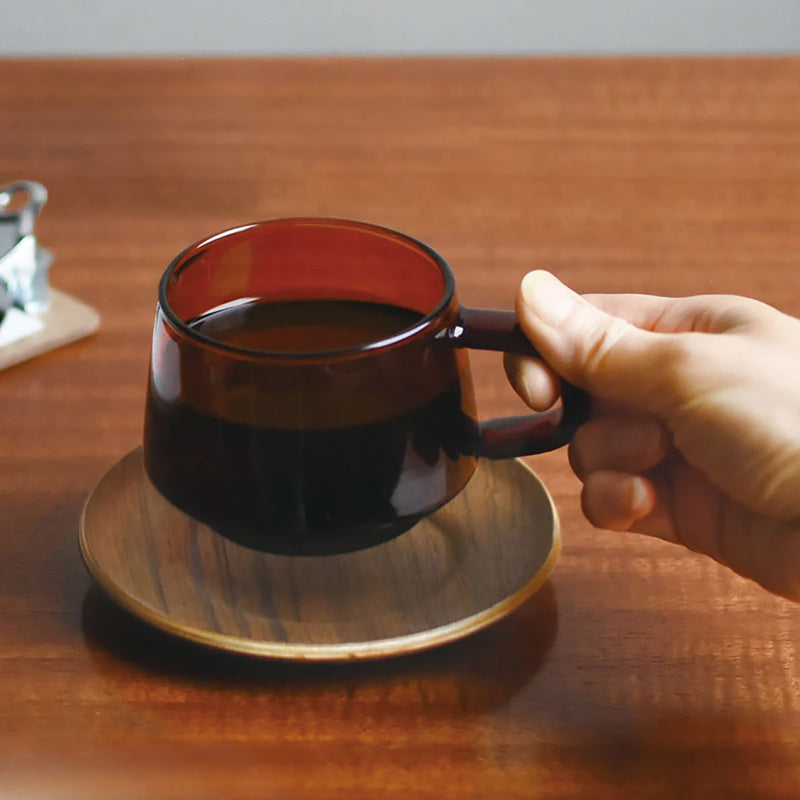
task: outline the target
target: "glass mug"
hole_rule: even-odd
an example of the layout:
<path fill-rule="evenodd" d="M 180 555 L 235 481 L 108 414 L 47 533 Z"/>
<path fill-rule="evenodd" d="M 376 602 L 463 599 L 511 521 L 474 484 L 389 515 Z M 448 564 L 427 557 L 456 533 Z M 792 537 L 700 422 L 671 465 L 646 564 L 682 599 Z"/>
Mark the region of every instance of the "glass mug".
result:
<path fill-rule="evenodd" d="M 454 275 L 443 259 L 427 246 L 398 232 L 347 220 L 298 218 L 260 222 L 224 232 L 188 247 L 171 263 L 160 281 L 145 418 L 144 464 L 151 482 L 174 505 L 233 541 L 262 551 L 301 555 L 345 552 L 377 544 L 401 533 L 457 495 L 469 481 L 480 457 L 506 458 L 544 452 L 565 445 L 588 416 L 588 397 L 573 386 L 563 385 L 562 409 L 478 423 L 466 348 L 534 354 L 511 312 L 461 308 L 456 300 Z"/>

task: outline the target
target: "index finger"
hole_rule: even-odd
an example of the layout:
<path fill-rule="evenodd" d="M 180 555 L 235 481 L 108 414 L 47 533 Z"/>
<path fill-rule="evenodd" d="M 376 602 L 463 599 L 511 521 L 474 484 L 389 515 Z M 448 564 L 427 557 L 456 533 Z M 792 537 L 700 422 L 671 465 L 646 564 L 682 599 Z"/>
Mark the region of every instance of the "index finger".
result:
<path fill-rule="evenodd" d="M 614 294 L 590 293 L 582 296 L 590 303 L 608 314 L 623 319 L 641 329 L 658 333 L 702 332 L 711 333 L 721 333 L 752 319 L 754 308 L 763 305 L 752 299 L 733 295 L 703 295 L 680 297 L 668 297 L 640 294 Z"/>

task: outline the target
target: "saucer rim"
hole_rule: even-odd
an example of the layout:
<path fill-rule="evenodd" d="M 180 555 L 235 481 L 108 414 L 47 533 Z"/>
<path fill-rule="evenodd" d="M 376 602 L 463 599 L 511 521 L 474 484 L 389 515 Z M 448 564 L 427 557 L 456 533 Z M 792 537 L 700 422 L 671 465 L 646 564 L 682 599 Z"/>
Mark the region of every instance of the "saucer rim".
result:
<path fill-rule="evenodd" d="M 458 620 L 418 632 L 380 639 L 341 643 L 307 643 L 285 642 L 250 638 L 212 631 L 176 621 L 126 592 L 101 567 L 87 542 L 86 521 L 87 510 L 106 476 L 119 464 L 142 446 L 132 449 L 109 468 L 97 482 L 84 503 L 79 520 L 79 547 L 81 556 L 90 575 L 113 601 L 137 618 L 163 632 L 193 643 L 222 651 L 274 660 L 312 662 L 340 662 L 383 659 L 420 652 L 462 639 L 488 627 L 514 611 L 539 590 L 550 576 L 558 560 L 562 547 L 560 518 L 552 496 L 534 471 L 519 458 L 511 459 L 535 481 L 547 502 L 552 518 L 550 549 L 542 565 L 521 588 L 486 609 Z"/>

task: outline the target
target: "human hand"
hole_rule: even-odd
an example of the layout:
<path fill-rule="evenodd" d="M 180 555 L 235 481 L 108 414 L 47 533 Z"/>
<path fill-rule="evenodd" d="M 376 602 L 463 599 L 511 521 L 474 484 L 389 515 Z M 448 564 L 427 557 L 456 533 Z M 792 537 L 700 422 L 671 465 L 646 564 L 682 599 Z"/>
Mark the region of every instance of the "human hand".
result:
<path fill-rule="evenodd" d="M 640 295 L 577 295 L 547 272 L 537 271 L 524 277 L 516 304 L 520 325 L 544 360 L 508 355 L 505 370 L 518 393 L 534 410 L 546 410 L 558 397 L 559 375 L 591 393 L 594 417 L 579 430 L 569 448 L 570 464 L 583 484 L 582 505 L 587 518 L 598 527 L 643 533 L 681 544 L 711 557 L 778 594 L 800 601 L 800 321 L 754 300 L 728 295 L 668 298 Z"/>

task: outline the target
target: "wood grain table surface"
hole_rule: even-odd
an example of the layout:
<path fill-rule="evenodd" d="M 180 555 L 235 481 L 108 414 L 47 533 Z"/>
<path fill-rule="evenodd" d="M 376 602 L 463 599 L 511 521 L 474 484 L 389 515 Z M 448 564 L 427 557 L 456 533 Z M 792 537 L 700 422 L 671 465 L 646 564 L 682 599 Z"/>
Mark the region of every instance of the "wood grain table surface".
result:
<path fill-rule="evenodd" d="M 519 60 L 296 60 L 6 60 L 0 66 L 0 184 L 21 178 L 42 181 L 52 197 L 36 226 L 39 238 L 55 255 L 52 283 L 101 311 L 98 335 L 0 373 L 0 795 L 10 798 L 521 798 L 800 798 L 800 610 L 706 559 L 658 541 L 594 530 L 580 515 L 577 484 L 561 451 L 529 460 L 554 495 L 563 523 L 564 551 L 550 582 L 515 614 L 472 638 L 408 658 L 360 665 L 294 665 L 220 654 L 169 639 L 119 611 L 92 585 L 77 551 L 77 521 L 88 493 L 108 467 L 140 442 L 150 336 L 159 275 L 176 252 L 206 234 L 256 219 L 302 214 L 368 219 L 429 242 L 453 265 L 463 304 L 510 308 L 519 279 L 533 266 L 548 266 L 578 290 L 748 294 L 800 315 L 800 61 L 791 59 Z M 499 356 L 477 353 L 473 362 L 482 416 L 518 413 L 522 406 L 504 380 Z"/>

